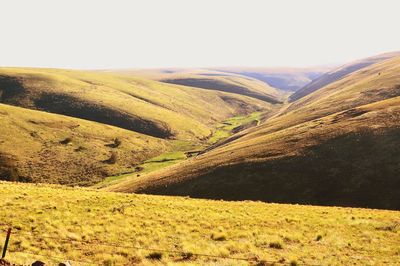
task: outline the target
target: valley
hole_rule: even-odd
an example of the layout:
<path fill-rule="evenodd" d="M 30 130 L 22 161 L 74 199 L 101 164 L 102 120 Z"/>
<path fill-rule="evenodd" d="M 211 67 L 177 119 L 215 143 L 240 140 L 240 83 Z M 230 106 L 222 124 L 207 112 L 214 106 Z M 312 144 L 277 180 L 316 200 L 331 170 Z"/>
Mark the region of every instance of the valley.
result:
<path fill-rule="evenodd" d="M 159 0 L 111 1 L 44 0 L 38 1 L 6 0 L 1 2 L 0 93 L 0 266 L 349 266 L 400 266 L 400 37 L 397 26 L 400 2 L 396 1 L 241 0 L 163 1 Z"/>
<path fill-rule="evenodd" d="M 325 86 L 296 101 L 287 105 L 257 126 L 242 131 L 216 144 L 200 155 L 175 165 L 147 175 L 140 179 L 127 180 L 105 189 L 113 191 L 149 193 L 173 195 L 187 195 L 195 197 L 232 200 L 259 200 L 275 202 L 399 209 L 400 199 L 396 190 L 400 183 L 398 168 L 399 151 L 396 144 L 398 140 L 400 81 L 398 74 L 400 62 L 398 57 L 394 56 L 386 60 L 367 66 Z M 352 166 L 356 162 L 357 167 Z"/>
<path fill-rule="evenodd" d="M 397 53 L 387 53 L 351 63 L 316 78 L 318 86 L 311 83 L 291 95 L 283 88 L 273 88 L 263 81 L 247 76 L 248 70 L 237 70 L 178 69 L 83 71 L 48 69 L 8 68 L 0 70 L 1 114 L 3 124 L 0 142 L 0 175 L 3 180 L 88 186 L 107 191 L 160 194 L 231 200 L 258 200 L 275 202 L 394 209 L 400 208 L 396 190 L 400 183 L 397 166 L 399 155 L 398 142 L 400 60 Z M 291 68 L 286 76 L 288 85 L 299 78 Z M 357 168 L 352 166 L 356 160 Z"/>

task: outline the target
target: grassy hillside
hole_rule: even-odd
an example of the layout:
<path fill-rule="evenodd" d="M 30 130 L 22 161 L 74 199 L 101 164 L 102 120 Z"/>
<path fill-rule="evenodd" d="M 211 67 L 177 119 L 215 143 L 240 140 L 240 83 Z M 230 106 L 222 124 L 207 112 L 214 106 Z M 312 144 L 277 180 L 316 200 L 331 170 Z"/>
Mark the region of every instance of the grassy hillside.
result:
<path fill-rule="evenodd" d="M 236 115 L 269 109 L 271 105 L 263 101 L 241 96 L 212 91 L 199 91 L 193 88 L 170 85 L 135 77 L 93 72 L 47 69 L 29 69 L 12 68 L 8 69 L 0 69 L 0 102 L 13 105 L 86 119 L 115 126 L 160 138 L 187 139 L 197 140 L 208 136 L 211 132 L 211 128 L 215 123 Z"/>
<path fill-rule="evenodd" d="M 295 202 L 319 204 L 374 207 L 400 209 L 400 198 L 397 191 L 400 186 L 399 172 L 400 154 L 399 145 L 400 97 L 400 57 L 374 65 L 354 73 L 292 104 L 278 114 L 259 126 L 242 132 L 219 144 L 213 149 L 190 160 L 148 175 L 140 180 L 130 180 L 109 188 L 116 191 L 130 191 L 162 194 L 183 195 L 211 198 L 238 199 L 253 199 L 280 202 Z"/>
<path fill-rule="evenodd" d="M 289 98 L 292 102 L 301 98 L 330 84 L 343 78 L 347 75 L 376 63 L 395 57 L 400 55 L 400 52 L 394 52 L 390 53 L 387 53 L 355 61 L 347 64 L 324 74 L 314 79 L 303 87 L 290 96 Z"/>
<path fill-rule="evenodd" d="M 0 182 L 1 246 L 5 230 L 11 225 L 13 229 L 6 259 L 14 263 L 29 264 L 36 260 L 40 260 L 50 264 L 71 260 L 73 265 L 258 265 L 318 265 L 322 264 L 337 265 L 394 265 L 400 263 L 399 212 L 359 209 L 272 204 L 256 202 L 229 202 L 206 200 L 197 200 L 179 197 L 168 197 L 137 195 L 129 195 L 68 188 L 57 186 L 45 186 Z"/>
<path fill-rule="evenodd" d="M 136 165 L 171 148 L 171 144 L 164 140 L 115 127 L 84 120 L 6 105 L 0 104 L 0 179 L 15 181 L 89 185 L 100 181 L 105 177 L 125 172 L 132 172 Z"/>

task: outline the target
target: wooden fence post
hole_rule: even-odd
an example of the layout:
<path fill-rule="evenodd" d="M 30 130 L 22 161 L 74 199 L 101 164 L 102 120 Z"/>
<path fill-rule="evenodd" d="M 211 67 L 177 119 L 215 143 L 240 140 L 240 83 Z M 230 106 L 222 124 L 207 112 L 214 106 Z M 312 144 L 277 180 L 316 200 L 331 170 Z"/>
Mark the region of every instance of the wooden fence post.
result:
<path fill-rule="evenodd" d="M 11 233 L 11 227 L 10 227 L 7 232 L 5 243 L 3 249 L 2 255 L 2 259 L 5 258 L 7 249 L 8 246 Z"/>

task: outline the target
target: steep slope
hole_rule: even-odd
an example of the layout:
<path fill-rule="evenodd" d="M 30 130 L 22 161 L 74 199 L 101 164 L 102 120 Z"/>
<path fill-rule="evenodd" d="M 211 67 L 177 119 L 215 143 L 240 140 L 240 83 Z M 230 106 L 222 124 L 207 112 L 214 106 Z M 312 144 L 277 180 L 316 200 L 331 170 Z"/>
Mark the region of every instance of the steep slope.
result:
<path fill-rule="evenodd" d="M 400 55 L 400 52 L 394 52 L 390 53 L 387 53 L 355 61 L 345 65 L 341 67 L 331 71 L 313 80 L 290 96 L 289 99 L 292 102 L 301 98 L 311 93 L 320 89 L 329 84 L 341 79 L 347 75 L 376 63 L 395 57 Z"/>
<path fill-rule="evenodd" d="M 201 139 L 209 135 L 214 124 L 232 116 L 270 109 L 271 105 L 263 101 L 242 96 L 212 91 L 199 91 L 193 88 L 165 84 L 140 78 L 84 71 L 77 71 L 46 69 L 0 69 L 0 102 L 27 108 L 71 116 L 108 124 L 129 130 L 160 138 L 181 139 Z"/>
<path fill-rule="evenodd" d="M 119 128 L 85 120 L 0 104 L 0 180 L 28 182 L 57 183 L 73 185 L 89 185 L 100 181 L 107 176 L 132 171 L 135 165 L 164 151 L 169 149 L 170 145 L 167 141 Z"/>
<path fill-rule="evenodd" d="M 264 201 L 306 203 L 328 205 L 361 206 L 400 209 L 400 195 L 396 192 L 400 187 L 400 147 L 399 143 L 400 139 L 400 58 L 393 58 L 351 74 L 345 78 L 309 95 L 302 99 L 293 103 L 287 108 L 258 127 L 239 133 L 205 153 L 183 163 L 156 173 L 151 174 L 140 180 L 134 178 L 109 189 L 118 191 L 157 193 L 212 198 L 266 200 Z"/>

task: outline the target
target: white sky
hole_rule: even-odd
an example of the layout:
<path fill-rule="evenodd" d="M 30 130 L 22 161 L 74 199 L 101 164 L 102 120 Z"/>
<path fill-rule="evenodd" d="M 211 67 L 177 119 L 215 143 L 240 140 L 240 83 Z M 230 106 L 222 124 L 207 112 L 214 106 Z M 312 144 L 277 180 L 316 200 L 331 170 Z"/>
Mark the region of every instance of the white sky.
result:
<path fill-rule="evenodd" d="M 400 1 L 380 0 L 371 1 L 365 0 L 266 0 L 262 1 L 250 0 L 151 0 L 133 1 L 111 0 L 107 1 L 73 0 L 0 0 L 0 66 L 68 67 L 72 68 L 172 67 L 241 66 L 293 66 L 297 67 L 340 63 L 367 56 L 389 51 L 400 50 Z"/>

